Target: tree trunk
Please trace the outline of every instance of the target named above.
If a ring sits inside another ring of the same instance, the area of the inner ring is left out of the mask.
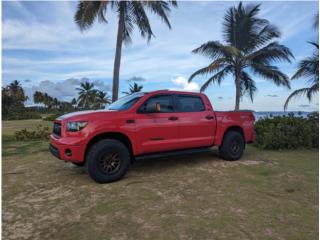
[[[238,111],[240,108],[240,99],[241,95],[240,88],[240,73],[238,69],[236,71],[236,77],[235,75],[236,80],[235,83],[236,81],[236,92],[235,107],[235,111]]]
[[[120,5],[120,9],[118,25],[117,39],[116,46],[115,58],[114,60],[113,79],[112,102],[116,101],[118,99],[119,83],[120,66],[121,60],[121,53],[123,40],[124,24],[124,14],[125,2],[121,0]]]

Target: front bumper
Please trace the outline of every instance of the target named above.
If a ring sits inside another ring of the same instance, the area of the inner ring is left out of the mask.
[[[49,144],[49,151],[52,152],[50,153],[56,157],[56,158],[61,159],[60,156],[59,150],[51,144]]]
[[[64,137],[63,141],[63,143],[61,139],[57,138],[52,135],[50,135],[50,141],[49,150],[53,156],[54,156],[59,159],[64,161],[77,162],[82,162],[84,161],[85,149],[85,145],[76,145],[72,144],[72,141],[70,141],[70,144],[65,144],[65,142],[69,142]]]

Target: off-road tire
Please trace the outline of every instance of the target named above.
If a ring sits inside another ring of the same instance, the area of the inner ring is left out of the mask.
[[[86,165],[85,163],[86,170],[90,177],[95,181],[99,183],[107,183],[116,181],[121,179],[125,175],[129,168],[130,164],[130,154],[128,148],[121,142],[116,140],[110,139],[106,139],[98,142],[93,145],[89,150],[86,159]],[[109,156],[110,153],[118,154],[120,160],[120,164],[115,172],[107,173],[108,170],[104,169],[104,162],[107,154]]]
[[[241,133],[234,131],[230,131],[228,132],[227,132],[223,139],[222,145],[219,148],[219,154],[222,158],[226,160],[231,161],[239,160],[241,157],[244,151],[245,147],[245,141],[243,136]]]

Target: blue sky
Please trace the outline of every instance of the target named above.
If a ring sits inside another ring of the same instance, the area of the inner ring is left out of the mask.
[[[29,97],[36,90],[45,91],[62,100],[69,100],[76,95],[75,87],[81,82],[88,79],[96,84],[97,88],[111,92],[112,76],[117,26],[115,13],[109,12],[108,24],[95,23],[93,27],[88,31],[81,33],[73,20],[73,16],[76,9],[77,2],[27,2],[11,1],[2,3],[2,82],[3,86],[16,79],[21,81]],[[206,78],[197,78],[194,83],[189,84],[185,81],[194,71],[209,64],[209,59],[190,53],[193,49],[210,40],[222,40],[222,19],[227,9],[239,2],[229,2],[200,1],[198,2],[178,2],[179,8],[171,10],[170,19],[172,29],[170,30],[157,18],[149,14],[151,23],[155,37],[148,43],[135,31],[133,35],[133,44],[123,47],[120,75],[120,92],[127,90],[130,82],[134,79],[144,86],[145,91],[165,89],[198,90]],[[281,30],[282,34],[279,42],[289,47],[295,55],[295,59],[292,64],[283,63],[278,65],[287,75],[292,76],[295,71],[298,61],[312,54],[313,47],[305,42],[317,39],[317,33],[312,27],[312,23],[318,8],[318,1],[302,2],[250,2],[249,4],[261,3],[260,17],[267,19]],[[277,86],[257,76],[253,76],[258,88],[253,104],[247,97],[242,99],[241,108],[259,111],[281,111],[285,100],[292,90]],[[205,92],[217,110],[232,110],[234,106],[235,86],[231,75],[220,85],[211,85]],[[307,111],[318,110],[318,96],[310,103],[304,98],[295,99],[289,106],[289,110],[302,110]],[[306,86],[305,78],[290,82],[293,90]]]

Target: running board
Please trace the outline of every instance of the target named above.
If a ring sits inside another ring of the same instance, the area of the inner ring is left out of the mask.
[[[199,153],[207,152],[211,152],[213,148],[209,147],[201,147],[203,148],[198,148],[182,150],[170,151],[166,152],[154,153],[137,156],[134,158],[137,160],[149,159],[158,158],[168,157],[175,156],[192,154]]]

